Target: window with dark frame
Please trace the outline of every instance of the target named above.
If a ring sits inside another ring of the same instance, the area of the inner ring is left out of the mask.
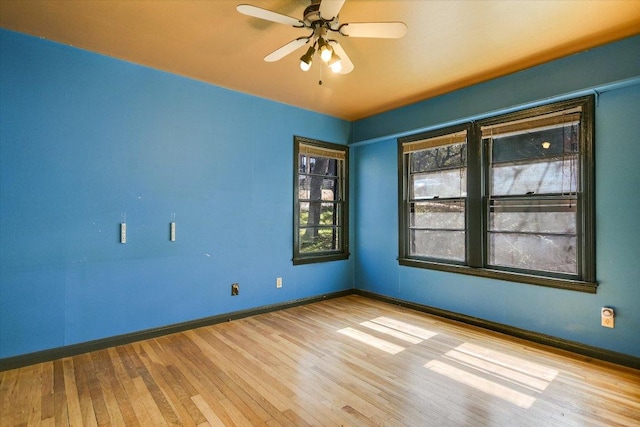
[[[542,106],[435,131],[398,139],[399,173],[399,264],[443,270],[532,284],[592,292],[596,290],[595,275],[593,117],[593,96]]]
[[[466,243],[465,220],[467,187],[466,182],[467,173],[466,168],[467,134],[466,130],[439,135],[404,144],[403,153],[407,156],[408,170],[407,182],[408,190],[408,216],[407,251],[409,255],[453,262],[464,262],[466,258]]]
[[[294,249],[293,264],[301,264],[345,259],[349,257],[348,248],[348,147],[340,145],[296,136],[294,140],[294,167],[295,171],[294,188]]]

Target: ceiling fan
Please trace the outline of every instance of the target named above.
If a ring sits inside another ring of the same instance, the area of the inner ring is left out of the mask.
[[[304,71],[308,71],[311,67],[314,55],[317,51],[322,61],[326,63],[332,71],[342,74],[350,73],[355,67],[337,40],[330,38],[330,34],[334,33],[348,37],[391,38],[401,38],[407,33],[407,25],[402,22],[376,22],[340,23],[338,14],[346,0],[310,0],[311,4],[305,9],[302,20],[247,4],[241,4],[237,6],[238,12],[250,16],[299,28],[311,30],[311,34],[293,40],[265,56],[264,60],[268,62],[274,62],[279,60],[303,46],[312,43],[300,60],[300,68]]]

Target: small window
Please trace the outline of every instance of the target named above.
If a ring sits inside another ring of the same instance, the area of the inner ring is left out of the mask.
[[[558,288],[595,292],[594,173],[593,145],[594,111],[593,96],[588,96],[485,119],[478,122],[399,139],[399,263],[403,265],[449,271]]]
[[[294,166],[295,170],[294,189],[294,249],[293,264],[299,264],[346,259],[349,257],[348,246],[348,147],[300,137],[294,137]]]

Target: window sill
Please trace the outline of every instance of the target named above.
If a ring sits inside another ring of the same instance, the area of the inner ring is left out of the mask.
[[[346,253],[334,253],[336,254],[322,255],[311,255],[303,257],[297,257],[292,259],[294,265],[301,265],[315,263],[335,261],[340,260],[344,260],[348,259],[350,254]]]
[[[453,265],[413,259],[403,258],[398,258],[399,265],[405,266],[429,269],[469,275],[534,285],[595,294],[598,286],[597,282],[589,282],[577,280],[562,279],[550,277],[538,276],[524,274],[484,268],[476,268],[467,266]]]

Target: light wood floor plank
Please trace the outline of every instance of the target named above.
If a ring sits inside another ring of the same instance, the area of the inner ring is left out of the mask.
[[[52,362],[42,364],[43,371],[41,389],[41,400],[40,404],[41,408],[41,420],[45,420],[49,419],[54,420],[55,405],[54,378],[53,371],[54,367]]]
[[[179,425],[188,426],[501,426],[640,426],[640,371],[595,360],[358,296],[349,296],[224,323],[0,373],[0,427],[31,425],[80,426],[104,425],[143,426]]]
[[[53,381],[54,403],[54,411],[53,415],[54,421],[54,425],[57,427],[65,425],[68,425],[67,398],[65,387],[63,362],[61,358],[52,362],[53,368]]]
[[[202,397],[201,395],[196,395],[191,398],[197,407],[201,412],[206,419],[210,426],[215,427],[224,427],[225,423],[220,419],[216,413],[207,403]],[[199,426],[204,423],[200,423]]]
[[[143,378],[139,376],[133,379],[135,390],[135,394],[130,394],[130,398],[138,402],[141,402],[150,418],[149,424],[143,423],[143,425],[166,426],[170,424],[163,418],[161,410],[157,407],[152,395],[147,388]]]
[[[32,377],[30,381],[30,386],[25,401],[27,405],[26,409],[27,419],[27,425],[35,425],[39,423],[41,419],[42,408],[41,407],[42,401],[41,392],[42,394],[43,369],[46,364],[33,365]]]

